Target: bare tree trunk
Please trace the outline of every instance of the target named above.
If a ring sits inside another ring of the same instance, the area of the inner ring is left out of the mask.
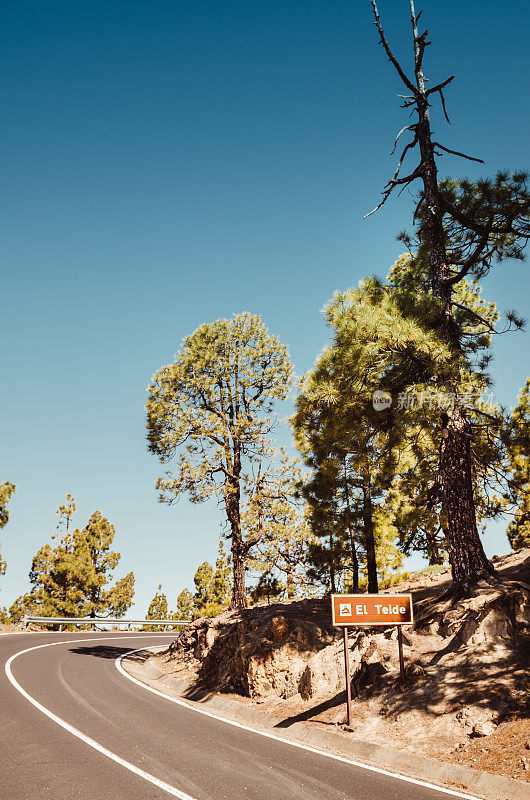
[[[366,463],[363,476],[363,517],[364,539],[367,562],[368,586],[368,592],[374,594],[378,594],[378,584],[373,517],[373,506],[371,494],[371,477],[368,463]]]
[[[359,563],[356,550],[356,546],[352,527],[350,523],[349,528],[349,532],[350,544],[352,556],[352,593],[358,593],[359,589]]]
[[[337,591],[336,585],[335,564],[335,559],[334,544],[333,535],[331,532],[329,537],[330,541],[330,581],[331,591],[334,595]]]
[[[348,530],[351,550],[352,564],[352,593],[358,593],[359,589],[359,563],[356,550],[356,546],[353,529],[351,521],[351,512],[349,496],[349,489],[347,479],[346,466],[345,469],[345,496],[348,514]]]

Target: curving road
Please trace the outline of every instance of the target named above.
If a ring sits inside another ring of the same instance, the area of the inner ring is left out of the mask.
[[[134,684],[115,668],[116,658],[133,649],[172,640],[172,635],[79,633],[45,634],[0,635],[0,657],[6,668],[0,675],[0,797],[8,800],[150,800],[177,797],[183,800],[424,800],[443,800],[464,795],[444,792],[368,770],[241,729],[173,703]]]

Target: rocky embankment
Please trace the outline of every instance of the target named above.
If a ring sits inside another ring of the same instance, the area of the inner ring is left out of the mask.
[[[530,778],[530,748],[530,727],[528,718],[530,699],[529,655],[530,633],[530,549],[497,560],[496,565],[503,580],[498,586],[480,586],[475,596],[457,602],[451,597],[448,573],[409,582],[391,590],[412,592],[415,612],[415,626],[404,629],[406,683],[400,684],[396,628],[353,629],[349,639],[354,718],[348,733],[366,741],[455,760],[516,777]],[[166,652],[156,657],[157,664],[180,681],[188,681],[190,693],[199,690],[237,695],[284,718],[284,726],[302,720],[319,725],[342,725],[345,721],[344,665],[342,633],[331,626],[329,601],[311,600],[250,608],[240,613],[228,612],[214,619],[200,619],[185,627]],[[507,761],[499,768],[487,763],[488,741],[499,741],[495,761]],[[511,726],[512,754],[500,743],[501,731]]]

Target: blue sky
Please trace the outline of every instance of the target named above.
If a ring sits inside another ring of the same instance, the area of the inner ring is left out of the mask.
[[[287,344],[299,375],[310,367],[327,338],[319,310],[335,290],[356,284],[365,274],[383,273],[401,251],[394,234],[409,224],[413,198],[405,193],[364,222],[361,216],[374,206],[395,162],[388,155],[397,131],[407,122],[396,95],[402,90],[376,39],[368,0],[312,2],[120,2],[27,2],[1,3],[0,66],[2,77],[2,186],[0,197],[2,280],[2,419],[0,479],[17,483],[10,522],[0,537],[9,572],[1,580],[0,605],[7,605],[26,589],[31,558],[55,527],[55,510],[69,490],[78,502],[77,526],[84,525],[90,512],[97,508],[117,526],[116,548],[123,554],[120,572],[133,569],[137,577],[136,612],[142,614],[160,582],[172,604],[201,561],[215,558],[221,517],[215,506],[193,506],[183,499],[174,508],[157,504],[154,483],[160,468],[145,446],[144,393],[153,371],[172,360],[183,337],[204,322],[245,310],[261,314],[267,326]],[[503,168],[528,168],[529,108],[523,91],[528,81],[527,35],[529,10],[517,2],[466,4],[424,0],[424,18],[433,39],[425,61],[433,81],[457,75],[446,95],[452,127],[435,110],[434,125],[443,144],[485,158],[484,168],[448,157],[441,164],[442,174],[478,176]],[[528,372],[529,334],[512,334],[495,343],[496,398],[511,406]],[[484,293],[504,308],[528,309],[527,265],[504,264],[486,281]],[[380,9],[389,36],[406,63],[410,62],[407,0],[381,0]],[[485,539],[489,554],[508,550],[501,526],[492,526]]]

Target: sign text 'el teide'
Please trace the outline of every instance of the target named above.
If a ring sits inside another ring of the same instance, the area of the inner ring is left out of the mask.
[[[334,626],[371,625],[396,625],[413,623],[413,615],[412,598],[410,594],[394,595],[360,594],[358,595],[332,595],[332,622]]]

